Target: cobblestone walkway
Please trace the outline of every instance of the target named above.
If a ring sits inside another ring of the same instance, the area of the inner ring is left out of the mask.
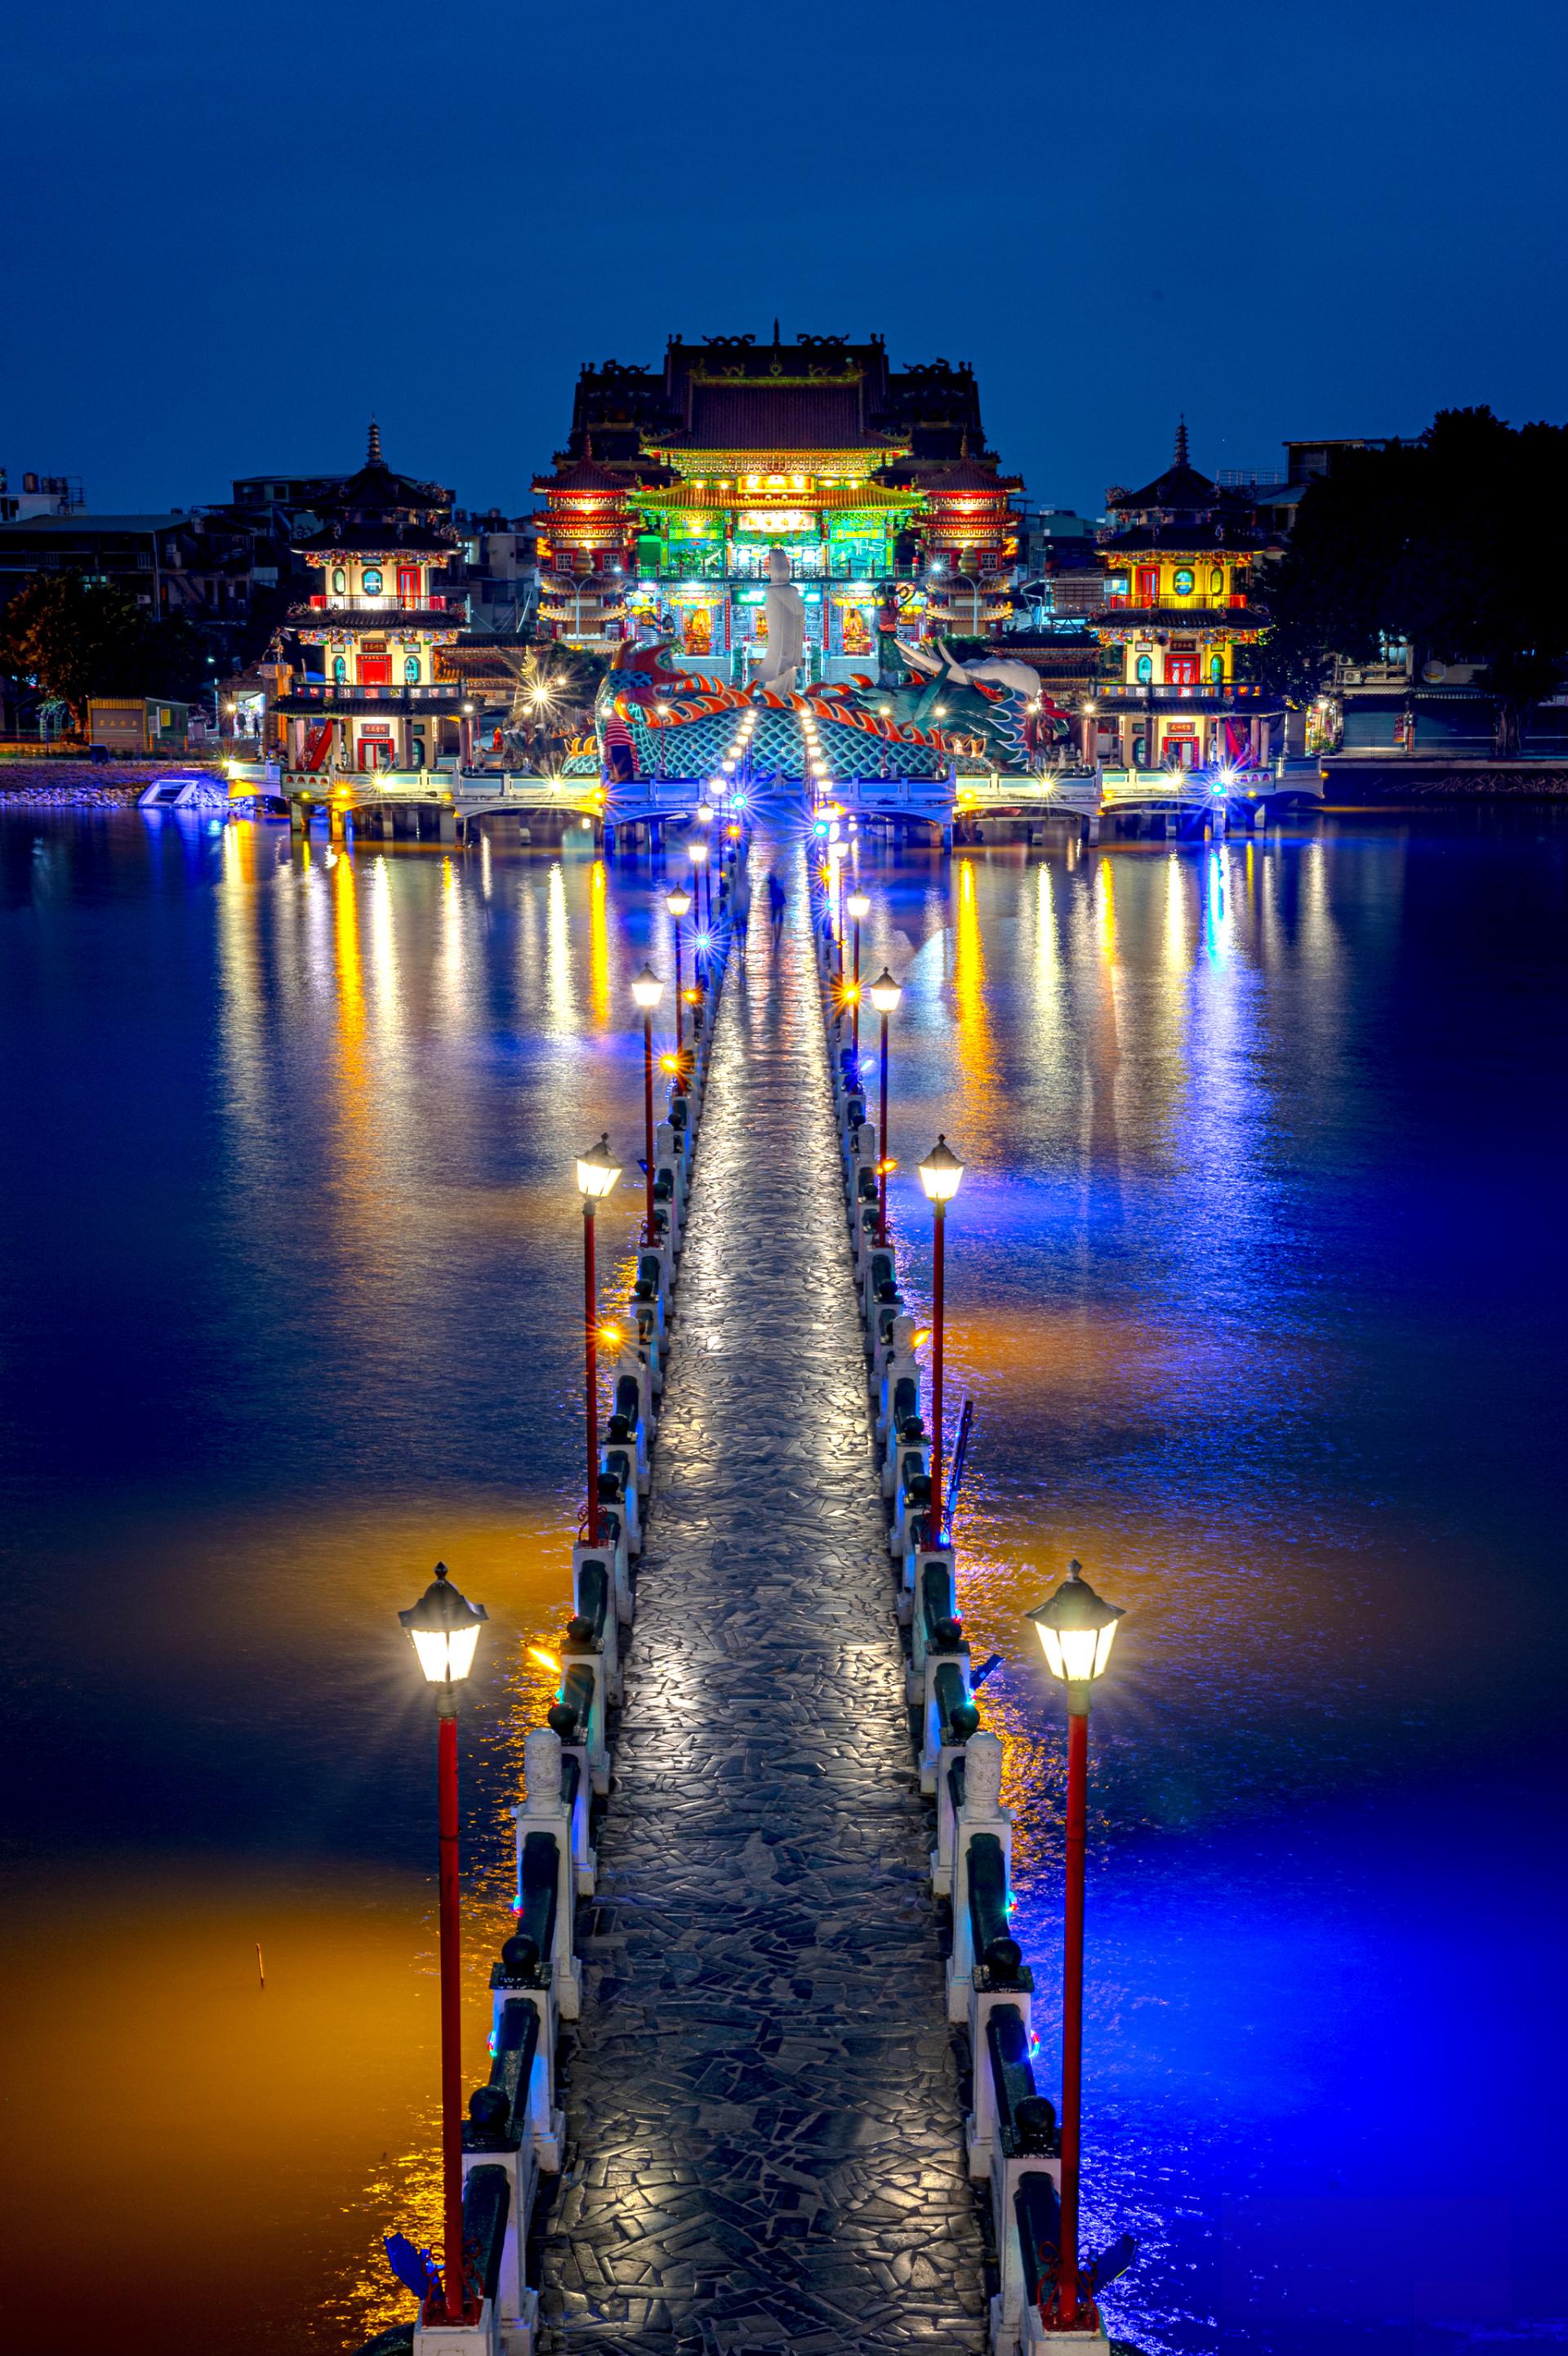
[[[777,863],[791,892],[782,944],[774,945],[757,888],[746,969],[732,970],[715,1040],[637,1621],[586,1961],[587,1996],[570,2074],[568,2172],[544,2247],[544,2307],[558,2345],[699,2352],[786,2347],[798,2356],[912,2348],[973,2356],[984,2340],[981,2244],[967,2181],[925,1856],[927,1838],[908,1741],[882,1515],[872,1472],[861,1349],[832,1133],[800,852],[793,838],[757,838],[753,883]]]

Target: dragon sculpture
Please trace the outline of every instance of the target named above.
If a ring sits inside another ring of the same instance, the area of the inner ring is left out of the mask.
[[[731,744],[736,712],[750,707],[759,714],[751,751],[755,769],[798,775],[802,756],[798,715],[813,717],[829,774],[844,777],[929,777],[951,764],[963,773],[1022,772],[1036,751],[1069,729],[1069,715],[1044,695],[1037,675],[1025,664],[995,658],[961,663],[940,639],[917,648],[897,647],[897,682],[879,685],[867,676],[814,685],[800,692],[768,687],[745,689],[679,668],[668,659],[672,638],[644,647],[621,646],[599,688],[595,715],[603,776],[611,782],[656,774],[691,777],[714,771]]]

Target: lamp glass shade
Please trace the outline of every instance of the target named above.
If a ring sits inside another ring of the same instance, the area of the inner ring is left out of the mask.
[[[576,1180],[579,1192],[586,1198],[596,1201],[607,1197],[618,1180],[620,1169],[608,1155],[607,1132],[591,1151],[576,1158]]]
[[[659,1005],[664,987],[663,981],[646,962],[644,967],[634,978],[630,986],[635,1003],[645,1012],[651,1012]]]
[[[1070,1563],[1068,1578],[1053,1597],[1028,1615],[1036,1630],[1049,1671],[1061,1681],[1070,1685],[1086,1685],[1101,1677],[1107,1664],[1122,1610],[1104,1602],[1083,1578],[1077,1560]]]
[[[708,848],[706,842],[699,841],[690,845],[690,856],[694,866],[700,867],[706,862]]]
[[[425,1680],[440,1684],[466,1681],[472,1668],[480,1627],[489,1616],[483,1606],[470,1604],[451,1581],[446,1565],[437,1563],[435,1578],[416,1605],[399,1613],[399,1621],[412,1640]]]
[[[930,1202],[946,1204],[956,1194],[964,1166],[946,1146],[945,1136],[940,1134],[937,1145],[917,1166],[924,1193]]]
[[[846,896],[845,905],[847,912],[854,921],[861,922],[869,915],[872,904],[869,895],[860,892],[854,892]]]
[[[713,816],[712,809],[707,803],[698,804],[694,814],[696,821],[704,826],[710,823]]]
[[[679,920],[688,913],[692,905],[692,894],[682,886],[676,885],[666,894],[666,906],[672,916]]]
[[[886,969],[870,984],[868,993],[872,1005],[880,1014],[890,1014],[896,1011],[901,1000],[902,991]]]

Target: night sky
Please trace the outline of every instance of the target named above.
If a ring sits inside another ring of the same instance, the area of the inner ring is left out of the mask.
[[[1098,510],[1106,485],[1157,472],[1184,408],[1201,466],[1273,466],[1284,436],[1419,431],[1437,405],[1487,402],[1511,421],[1568,416],[1560,123],[1567,17],[1545,0],[1264,5],[1104,0],[1094,8],[792,5],[422,6],[406,0],[228,9],[59,0],[11,22],[0,189],[7,287],[0,465],[81,475],[92,509],[151,509],[225,497],[232,475],[354,465],[373,408],[394,466],[452,484],[462,505],[526,509],[531,475],[563,440],[576,367],[587,357],[659,361],[668,332],[886,332],[894,359],[972,359],[992,442],[1039,500]]]

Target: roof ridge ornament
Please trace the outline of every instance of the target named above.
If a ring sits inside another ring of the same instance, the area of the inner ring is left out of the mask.
[[[369,428],[366,466],[383,466],[385,463],[382,451],[377,419],[372,413]]]
[[[1185,467],[1190,465],[1187,430],[1184,412],[1178,417],[1175,448],[1175,466]]]

